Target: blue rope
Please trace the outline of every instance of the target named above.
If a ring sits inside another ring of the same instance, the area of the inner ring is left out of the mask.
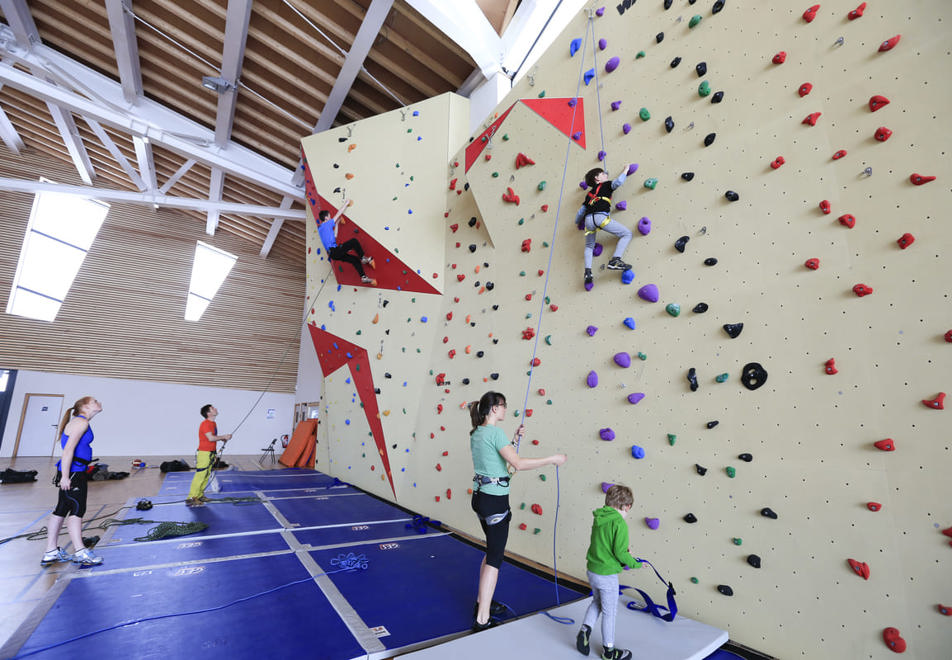
[[[592,33],[593,51],[593,59],[595,78],[594,76],[597,100],[597,108],[599,120],[600,136],[600,146],[602,151],[606,154],[602,160],[603,169],[608,170],[607,157],[607,153],[605,150],[605,145],[602,118],[602,107],[600,99],[600,95],[598,75],[597,50],[597,43],[595,39],[594,22],[590,16],[589,21],[589,27]]]
[[[331,564],[340,567],[336,570],[298,580],[217,606],[197,610],[160,615],[127,621],[77,636],[15,656],[18,658],[27,657],[76,641],[123,627],[140,623],[174,617],[213,612],[299,584],[312,581],[316,578],[346,571],[366,570],[369,562],[363,554],[357,556],[353,552],[345,554],[341,553],[337,558],[331,560]]]

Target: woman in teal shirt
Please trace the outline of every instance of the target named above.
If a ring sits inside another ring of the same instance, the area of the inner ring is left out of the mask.
[[[516,471],[540,468],[547,465],[563,465],[567,459],[563,453],[543,458],[529,458],[520,456],[515,448],[524,434],[524,426],[519,425],[511,443],[496,424],[504,419],[507,407],[505,396],[491,391],[484,394],[478,402],[472,402],[469,407],[473,428],[469,437],[475,474],[472,501],[472,507],[478,517],[486,538],[486,554],[481,563],[474,625],[472,630],[479,631],[496,625],[489,615],[501,613],[503,607],[492,600],[507,541],[511,512],[509,506],[509,465]]]

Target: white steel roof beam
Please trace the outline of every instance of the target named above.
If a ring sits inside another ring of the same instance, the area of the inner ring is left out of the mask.
[[[193,159],[187,159],[169,178],[159,189],[159,192],[163,195],[167,193],[184,174],[197,162]]]
[[[443,0],[407,0],[407,3],[471,56],[483,74],[488,79],[500,70],[500,61],[503,55],[501,39],[474,0],[458,0],[454,2],[447,2]]]
[[[140,191],[146,190],[147,186],[139,174],[132,166],[107,133],[98,122],[84,117],[84,120],[100,141],[113,157],[130,179]]]
[[[230,84],[228,88],[219,91],[215,132],[215,145],[225,146],[231,138],[240,77],[247,38],[252,4],[251,0],[228,0],[220,77]]]
[[[220,202],[222,198],[224,181],[224,172],[218,168],[212,168],[211,173],[209,187],[209,198],[210,202]],[[206,225],[206,233],[213,236],[217,230],[220,212],[216,207],[209,210]]]
[[[7,115],[0,106],[0,137],[9,150],[16,154],[20,154],[20,149],[24,148],[24,143]]]
[[[284,218],[275,218],[272,223],[271,227],[260,251],[260,256],[267,257],[284,223]],[[284,197],[280,204],[280,208],[288,210],[295,200],[289,197]]]
[[[131,11],[131,0],[106,0],[105,2],[119,75],[125,100],[131,104],[136,104],[143,93],[140,65],[134,18]]]
[[[154,166],[152,147],[149,139],[133,135],[133,143],[137,158],[141,178],[148,190],[155,190],[157,186],[156,174]]]

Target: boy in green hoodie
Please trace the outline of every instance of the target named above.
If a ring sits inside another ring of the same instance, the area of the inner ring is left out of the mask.
[[[602,615],[603,660],[629,660],[633,657],[630,650],[614,648],[615,621],[618,604],[619,582],[618,575],[624,567],[641,568],[641,563],[631,555],[628,548],[629,534],[627,524],[624,519],[632,507],[633,499],[632,491],[627,486],[613,485],[606,492],[605,506],[592,512],[594,517],[589,548],[587,554],[587,573],[594,599],[588,608],[581,628],[577,636],[577,649],[587,657],[590,650],[589,640],[592,629],[599,615]]]

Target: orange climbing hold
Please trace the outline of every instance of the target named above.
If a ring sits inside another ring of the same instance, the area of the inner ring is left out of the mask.
[[[350,152],[351,152],[355,149],[357,145],[355,143],[351,143],[348,147],[347,151]]]
[[[348,180],[350,180],[354,178],[354,174],[350,173],[346,173],[344,177]]]
[[[376,313],[373,319],[372,318],[372,323],[376,325],[379,321],[379,312],[377,315]]]

